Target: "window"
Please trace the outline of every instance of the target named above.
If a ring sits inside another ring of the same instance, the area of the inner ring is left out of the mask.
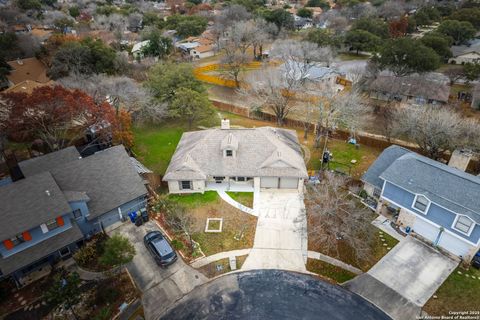
[[[73,211],[73,217],[76,219],[78,219],[82,217],[82,214],[80,209],[77,209]]]
[[[473,221],[467,217],[465,216],[459,216],[454,226],[455,229],[464,233],[468,234],[473,223]]]
[[[61,257],[64,257],[70,255],[71,251],[70,251],[69,247],[64,247],[66,248],[63,248],[58,251]]]
[[[237,179],[235,179],[239,182],[243,182],[247,180],[246,179],[245,177],[237,177]]]
[[[53,219],[45,223],[46,226],[48,230],[49,231],[53,230],[59,227],[58,222],[57,224],[57,219]]]
[[[422,212],[426,212],[430,202],[427,198],[421,195],[418,195],[415,200],[413,207],[418,210]]]
[[[10,241],[14,244],[12,245],[16,246],[24,242],[25,242],[25,240],[22,234],[20,234],[16,235],[17,236],[11,238]]]
[[[233,155],[233,151],[231,150],[226,150],[226,156],[228,157],[232,157]]]
[[[180,181],[180,189],[183,190],[191,190],[192,188],[192,182],[190,181]]]
[[[375,198],[380,198],[381,193],[381,189],[377,188],[374,188],[373,195]]]

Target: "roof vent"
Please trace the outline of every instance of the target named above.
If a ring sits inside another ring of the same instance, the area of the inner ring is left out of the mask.
[[[51,196],[51,194],[49,190],[45,190],[45,192],[47,196]]]
[[[221,120],[221,128],[222,130],[226,130],[230,129],[230,120],[229,120],[225,118]]]

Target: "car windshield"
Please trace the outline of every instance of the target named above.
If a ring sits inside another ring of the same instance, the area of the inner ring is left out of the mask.
[[[165,259],[169,259],[173,257],[174,256],[174,252],[173,251],[163,257]]]

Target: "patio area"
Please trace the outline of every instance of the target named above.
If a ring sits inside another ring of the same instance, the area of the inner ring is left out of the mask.
[[[227,191],[238,192],[254,192],[254,185],[253,180],[245,182],[225,181],[220,183],[212,182],[206,182],[206,191],[219,191],[223,192]]]

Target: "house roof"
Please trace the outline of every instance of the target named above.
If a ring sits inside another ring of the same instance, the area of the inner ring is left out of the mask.
[[[50,171],[56,167],[61,166],[67,163],[81,158],[80,154],[74,146],[71,146],[64,149],[37,157],[26,160],[19,163],[19,166],[23,174],[27,177],[41,172]]]
[[[301,177],[306,178],[307,174],[298,139],[295,131],[269,127],[247,129],[213,129],[184,133],[167,169],[164,180],[198,179],[202,180],[209,176],[238,176],[257,177],[268,176]],[[230,141],[237,140],[238,146],[235,157],[224,157],[222,150],[230,136]]]
[[[134,44],[131,51],[133,53],[141,51],[144,47],[148,45],[150,41],[149,40],[145,40]]]
[[[26,161],[34,160],[29,163],[21,162],[19,165],[22,171],[27,178],[38,171],[49,171],[54,178],[61,190],[65,190],[69,192],[77,192],[76,196],[80,195],[84,192],[89,199],[88,205],[90,213],[89,219],[92,219],[120,206],[147,193],[143,180],[137,173],[124,147],[120,145],[112,147],[85,158],[74,157],[75,152],[73,150],[59,151]],[[56,157],[58,153],[60,161],[57,162]],[[44,156],[48,161],[51,165],[47,165]]]
[[[389,75],[380,75],[370,84],[370,90],[374,91],[390,93],[391,94],[397,94],[414,97],[420,96],[425,98],[443,102],[448,102],[450,91],[450,87],[449,83],[432,79],[425,79],[425,77],[418,75],[414,75],[402,77],[397,77]]]
[[[476,39],[469,41],[466,45],[456,46],[452,46],[451,48],[453,56],[453,57],[457,57],[465,54],[471,52],[475,52],[480,53],[480,39]]]
[[[420,155],[413,152],[408,152],[393,161],[384,171],[380,173],[379,177],[415,194],[423,194],[433,202],[451,211],[468,216],[473,219],[476,223],[480,223],[480,181],[480,177],[475,176]]]
[[[200,53],[208,52],[213,50],[213,47],[210,45],[201,45],[197,47],[194,50]]]
[[[19,83],[15,85],[4,90],[5,93],[13,92],[17,93],[21,92],[25,93],[30,94],[34,91],[33,90],[39,87],[46,86],[54,86],[56,82],[52,81],[49,81],[44,83],[35,81],[33,80],[26,80],[24,81]]]
[[[27,230],[31,229],[60,215],[68,213],[71,209],[64,194],[60,189],[50,172],[42,172],[10,184],[0,187],[0,202],[2,209],[2,223],[0,223],[0,239],[7,239]]]
[[[45,83],[49,81],[49,79],[46,74],[47,68],[41,61],[36,58],[28,58],[24,59],[20,59],[7,62],[11,67],[12,69],[7,76],[8,80],[15,85],[24,81],[29,80],[36,81],[41,83]]]
[[[69,229],[57,235],[51,237],[35,245],[8,257],[0,259],[0,270],[5,276],[36,261],[44,257],[61,249],[70,244],[83,238],[83,234],[76,224],[72,222],[72,228]]]
[[[396,145],[392,145],[384,150],[380,155],[368,169],[366,173],[362,177],[362,181],[366,182],[378,188],[382,189],[383,185],[383,181],[380,176],[392,163],[400,157],[407,153],[412,151]]]
[[[317,81],[322,80],[331,76],[335,76],[342,75],[342,73],[338,71],[331,68],[320,66],[313,66],[309,68],[309,72],[306,76],[307,79],[311,81]],[[301,68],[302,69],[304,64],[298,63],[288,63],[287,61],[288,65],[289,72],[293,73],[293,77],[299,78],[302,74]],[[279,68],[285,73],[288,68],[283,63]]]

